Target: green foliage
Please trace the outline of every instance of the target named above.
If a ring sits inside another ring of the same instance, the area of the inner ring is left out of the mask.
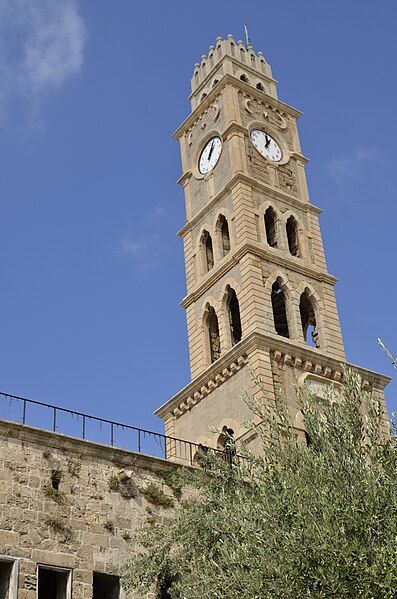
[[[69,539],[71,535],[71,530],[66,523],[62,520],[58,518],[53,516],[47,515],[45,518],[45,523],[55,532],[63,535],[65,540]]]
[[[108,486],[110,491],[117,492],[125,499],[131,499],[137,497],[137,488],[130,476],[126,475],[122,470],[118,475],[114,474],[109,477],[108,482]]]
[[[285,404],[280,397],[275,404],[268,399],[246,400],[254,413],[262,418],[262,423],[254,428],[262,444],[262,450],[255,455],[246,450],[244,459],[229,465],[213,456],[203,456],[202,469],[184,473],[186,485],[199,493],[200,500],[183,501],[171,522],[144,527],[137,540],[143,550],[124,568],[123,588],[143,594],[162,578],[164,571],[172,582],[169,592],[172,598],[207,599],[222,597],[233,599],[395,599],[397,583],[397,440],[386,431],[379,402],[363,390],[359,376],[346,370],[342,396],[330,389],[326,398],[320,401],[308,393],[299,395],[298,399],[310,443],[308,447],[298,440]]]
[[[182,495],[183,486],[184,482],[184,477],[180,475],[180,471],[173,468],[164,468],[153,470],[157,475],[162,478],[164,482],[172,491],[175,497],[179,500]]]
[[[45,496],[60,505],[64,505],[67,501],[66,495],[62,492],[48,485],[48,486],[44,487],[43,492]]]
[[[71,476],[76,477],[78,477],[80,473],[81,468],[81,464],[75,462],[69,461],[67,466],[68,468],[68,472]]]
[[[170,508],[174,506],[174,502],[172,498],[166,495],[163,491],[159,486],[152,482],[144,488],[139,489],[147,500],[154,505],[159,506],[165,508]]]

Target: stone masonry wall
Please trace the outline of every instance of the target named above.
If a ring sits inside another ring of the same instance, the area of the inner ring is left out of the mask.
[[[94,572],[117,575],[121,566],[127,562],[134,548],[133,535],[142,524],[171,517],[173,507],[166,508],[148,501],[142,492],[151,482],[176,504],[172,489],[167,486],[164,479],[176,465],[154,458],[11,423],[0,421],[0,560],[6,556],[16,558],[18,563],[18,599],[37,599],[37,564],[72,569],[72,599],[91,599],[93,595],[92,584]],[[53,487],[52,478],[60,479],[58,492]]]

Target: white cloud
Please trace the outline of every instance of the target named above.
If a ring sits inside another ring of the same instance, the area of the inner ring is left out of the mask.
[[[343,185],[350,182],[367,179],[374,164],[386,163],[384,158],[377,149],[371,148],[358,148],[353,151],[342,156],[333,158],[327,166],[330,174],[338,184]]]
[[[75,0],[0,0],[0,117],[6,118],[18,103],[24,112],[37,123],[40,119],[40,113],[43,102],[49,93],[61,89],[66,81],[81,71],[83,64],[83,55],[86,32]]]
[[[124,254],[133,260],[133,262],[138,269],[144,271],[154,269],[158,266],[158,253],[164,250],[160,236],[156,233],[145,236],[137,236],[130,228],[121,240],[118,248],[117,249],[118,253]]]

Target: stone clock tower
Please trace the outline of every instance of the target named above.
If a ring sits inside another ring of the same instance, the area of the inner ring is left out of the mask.
[[[252,417],[241,397],[241,390],[257,393],[250,370],[260,377],[270,399],[282,390],[294,417],[297,434],[304,436],[302,419],[295,403],[295,386],[309,385],[321,396],[325,384],[332,382],[339,385],[342,380],[341,364],[346,362],[334,290],[336,280],[327,270],[318,218],[322,210],[310,203],[305,174],[307,159],[301,152],[297,123],[301,113],[278,99],[276,82],[263,55],[228,35],[227,39],[217,38],[216,43],[194,68],[190,98],[192,111],[174,135],[181,145],[182,175],[179,181],[184,188],[187,222],[179,233],[184,242],[187,294],[181,304],[186,309],[192,381],[186,387],[155,412],[164,421],[166,434],[212,447],[220,447],[222,435],[210,431],[231,429],[236,440],[255,441],[243,424]],[[365,385],[381,397],[388,378],[365,369],[354,367],[362,376]]]

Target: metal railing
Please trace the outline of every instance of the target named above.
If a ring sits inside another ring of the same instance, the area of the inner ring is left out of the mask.
[[[102,444],[190,465],[194,465],[197,452],[208,452],[207,448],[197,444],[126,424],[94,416],[22,397],[0,392],[0,420],[13,422],[78,438]],[[211,452],[218,453],[227,458],[224,451],[211,449]]]

